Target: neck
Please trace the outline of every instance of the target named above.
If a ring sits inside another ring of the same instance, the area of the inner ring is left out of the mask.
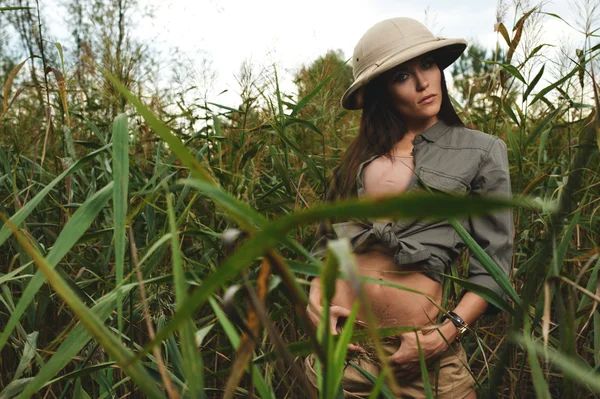
[[[409,120],[405,121],[407,129],[405,135],[409,135],[416,136],[422,133],[429,128],[435,124],[440,120],[436,114],[435,116],[428,119],[413,120]]]

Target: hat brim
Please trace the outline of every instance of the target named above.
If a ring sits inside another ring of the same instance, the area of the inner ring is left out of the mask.
[[[443,70],[457,60],[467,47],[467,42],[463,39],[439,39],[421,44],[393,55],[377,67],[368,69],[358,76],[342,97],[341,102],[342,107],[349,110],[361,109],[363,107],[362,100],[362,92],[367,83],[392,68],[414,58],[432,51],[436,53],[435,57],[438,65]]]

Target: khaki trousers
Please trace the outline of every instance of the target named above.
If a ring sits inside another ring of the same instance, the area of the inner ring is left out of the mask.
[[[444,399],[463,399],[472,391],[475,382],[469,370],[465,352],[460,343],[454,342],[448,349],[439,356],[440,367],[437,382],[435,376],[435,361],[428,366],[429,378],[434,397]],[[357,369],[349,364],[350,360],[377,378],[380,371],[380,366],[377,358],[374,359],[362,353],[350,352],[346,362],[346,366],[341,382],[345,398],[368,398],[374,384]],[[420,374],[415,377],[408,379],[396,379],[401,392],[396,393],[396,398],[425,398],[425,392],[423,380]],[[316,390],[318,385],[316,366],[316,354],[311,354],[305,360],[305,371],[309,380]],[[390,356],[399,349],[399,340],[393,341],[388,340],[382,342],[385,352]]]

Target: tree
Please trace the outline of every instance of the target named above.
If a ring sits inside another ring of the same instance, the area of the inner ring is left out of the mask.
[[[344,59],[342,50],[330,50],[325,55],[318,58],[308,66],[303,66],[295,77],[294,82],[298,89],[298,101],[310,93],[328,77],[337,72],[319,91],[303,109],[300,114],[302,118],[310,121],[327,137],[340,138],[345,132],[351,132],[353,137],[356,133],[351,127],[358,126],[357,113],[349,113],[341,107],[340,101],[343,94],[353,81],[352,67]],[[312,138],[313,133],[306,131],[302,138],[308,153],[315,153],[314,145],[319,143]],[[339,144],[336,140],[333,144],[337,148]]]
[[[97,70],[97,65],[116,76],[130,91],[142,94],[148,81],[156,64],[154,51],[148,43],[133,39],[132,33],[136,26],[133,15],[138,14],[152,14],[141,8],[136,1],[120,0],[115,1],[97,0],[90,2],[79,0],[72,0],[67,6],[70,17],[68,22],[73,28],[72,34],[75,44],[74,60],[75,64],[74,76],[78,92],[83,94],[85,101],[81,106],[88,112],[100,112],[105,114],[100,116],[102,120],[111,120],[125,108],[126,100]]]

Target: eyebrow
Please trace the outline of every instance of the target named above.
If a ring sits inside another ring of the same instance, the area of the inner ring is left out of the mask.
[[[400,64],[402,65],[397,66],[394,73],[395,73],[408,70],[408,67],[404,64]],[[428,59],[433,58],[433,55],[431,54],[427,54],[423,56],[422,56],[420,60],[421,62]]]

